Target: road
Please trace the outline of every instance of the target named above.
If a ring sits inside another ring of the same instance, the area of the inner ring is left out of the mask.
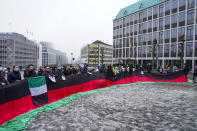
[[[121,87],[116,89],[104,91],[82,97],[74,101],[55,110],[41,113],[34,117],[29,121],[27,125],[30,130],[50,130],[85,131],[129,131],[142,131],[146,130],[155,131],[181,131],[179,130],[193,131],[197,130],[197,88],[194,88],[194,85],[190,84],[181,84],[168,83],[164,84],[154,84],[134,85],[126,87]]]

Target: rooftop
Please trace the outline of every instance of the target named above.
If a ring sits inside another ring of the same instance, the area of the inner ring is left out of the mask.
[[[36,43],[36,41],[29,40],[28,38],[21,34],[14,32],[0,32],[0,39],[11,39],[18,40],[27,41],[32,43]]]
[[[108,46],[113,46],[108,44],[107,44],[99,40],[97,40],[91,44],[102,44]]]
[[[145,9],[158,4],[164,2],[168,0],[141,0],[131,5],[120,10],[118,14],[115,18],[114,20],[119,19],[126,16],[131,14]]]

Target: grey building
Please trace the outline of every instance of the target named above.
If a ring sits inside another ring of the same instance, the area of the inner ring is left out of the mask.
[[[51,43],[47,42],[40,42],[42,49],[42,66],[60,65],[65,65],[69,63],[67,63],[68,61],[67,54],[58,50],[56,50],[53,48]]]
[[[33,64],[37,69],[37,65],[38,53],[39,53],[37,43],[28,39],[24,36],[20,34],[16,33],[0,33],[0,64],[7,67],[11,67],[14,65],[18,65],[23,67],[24,68],[30,64]]]
[[[146,64],[152,61],[152,46],[153,40],[157,39],[157,66],[161,65],[164,67],[167,65],[180,65],[179,48],[181,41],[181,36],[184,36],[185,43],[184,44],[185,49],[184,52],[184,62],[191,66],[193,69],[197,62],[197,13],[197,0],[142,0],[125,8],[121,9],[113,21],[113,58],[114,62],[118,62],[122,61],[126,63],[136,61],[140,64]]]
[[[83,63],[87,63],[89,67],[97,67],[99,65],[103,65],[101,64],[107,65],[111,65],[112,63],[112,45],[107,44],[101,41],[98,40],[90,44],[88,44],[81,49],[81,62]]]

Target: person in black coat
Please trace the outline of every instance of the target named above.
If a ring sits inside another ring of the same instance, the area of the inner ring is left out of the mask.
[[[63,72],[64,76],[68,76],[72,74],[70,67],[65,67]]]
[[[88,72],[88,65],[86,64],[84,64],[84,66],[82,70],[82,74],[84,74]]]
[[[6,80],[4,75],[3,74],[3,68],[0,64],[0,87],[7,85],[8,85],[8,81]]]
[[[62,67],[60,66],[58,66],[56,71],[55,74],[56,77],[62,77],[63,73],[62,72]]]
[[[112,66],[110,64],[107,69],[107,77],[111,80],[113,80],[115,75],[114,74],[113,69],[112,71]]]
[[[147,69],[148,73],[151,73],[152,69],[152,65],[150,63],[147,65]]]
[[[197,66],[194,67],[193,79],[194,83],[197,83]]]
[[[28,68],[24,73],[24,77],[25,79],[29,77],[37,77],[37,75],[34,69],[33,65],[29,65]]]
[[[19,66],[13,66],[13,71],[8,74],[8,80],[10,83],[14,83],[20,81],[21,79],[21,75],[19,71],[19,69],[20,71]]]
[[[54,76],[50,67],[48,65],[45,69],[45,70],[42,75],[43,76],[48,77],[52,76],[50,77]]]
[[[187,78],[187,76],[190,71],[190,69],[187,64],[185,64],[184,69],[184,73],[186,76]]]
[[[43,72],[42,66],[40,66],[37,74],[38,76],[42,76]]]

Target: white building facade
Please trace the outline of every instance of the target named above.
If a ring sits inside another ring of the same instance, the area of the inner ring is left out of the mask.
[[[64,65],[68,64],[68,60],[67,55],[66,53],[60,51],[53,48],[52,49],[51,43],[45,42],[40,42],[40,44],[42,48],[42,66],[46,66],[59,65]]]

